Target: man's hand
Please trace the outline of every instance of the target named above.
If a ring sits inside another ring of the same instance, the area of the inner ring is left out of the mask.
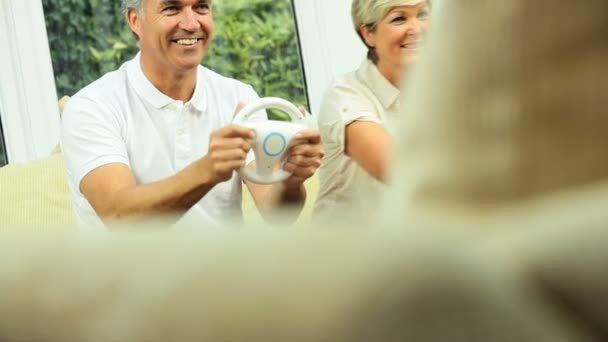
[[[308,178],[312,177],[320,166],[324,153],[320,133],[315,130],[303,130],[293,138],[304,142],[292,147],[284,164],[283,169],[292,175],[282,183],[288,188],[299,188]]]
[[[283,184],[287,189],[299,189],[304,182],[309,178],[313,176],[321,164],[321,160],[325,154],[322,143],[320,134],[318,130],[309,129],[300,132],[293,138],[303,142],[293,146],[287,155],[288,157],[283,166],[284,170],[292,174]],[[304,106],[299,106],[300,112],[308,119],[312,119]]]
[[[303,207],[306,197],[306,190],[303,185],[304,181],[313,176],[316,171],[320,166],[324,153],[322,146],[320,133],[316,130],[309,130],[300,131],[294,138],[299,142],[290,148],[283,161],[283,169],[291,174],[289,178],[280,183],[269,185],[256,184],[250,181],[245,181],[248,187],[259,211],[266,220],[276,221],[284,224],[286,218],[290,223],[296,220]],[[304,115],[309,115],[302,106],[300,109]]]
[[[230,125],[217,130],[211,134],[208,153],[203,160],[211,174],[211,180],[216,183],[227,181],[232,177],[234,171],[238,170],[246,165],[246,160],[247,154],[251,148],[251,144],[249,140],[254,138],[254,132],[250,129],[242,126],[234,125]]]

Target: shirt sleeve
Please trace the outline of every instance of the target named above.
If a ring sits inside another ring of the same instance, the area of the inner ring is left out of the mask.
[[[130,167],[126,143],[123,137],[124,125],[110,108],[84,96],[76,95],[69,100],[62,117],[61,146],[65,161],[69,180],[76,189],[80,189],[80,182],[91,171],[103,165],[113,163],[123,163]]]
[[[335,149],[342,153],[345,149],[345,130],[346,126],[355,121],[361,121],[372,122],[382,124],[373,102],[372,95],[363,91],[358,87],[345,82],[333,83],[324,94],[317,120],[319,129],[325,148],[330,150]]]

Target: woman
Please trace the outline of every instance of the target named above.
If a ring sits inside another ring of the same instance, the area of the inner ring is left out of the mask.
[[[369,200],[369,195],[382,190],[393,149],[393,139],[389,133],[392,121],[399,116],[400,81],[402,73],[415,62],[425,33],[430,23],[430,0],[352,0],[352,17],[355,30],[368,49],[367,58],[357,70],[347,74],[335,81],[325,93],[318,119],[326,155],[319,170],[320,188],[315,207],[315,216],[356,209]]]

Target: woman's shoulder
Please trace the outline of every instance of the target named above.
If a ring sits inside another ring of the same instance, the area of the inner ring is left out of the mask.
[[[367,80],[362,76],[369,67],[369,61],[365,60],[358,68],[354,70],[334,78],[328,87],[325,92],[325,96],[336,97],[345,97],[347,98],[353,96],[357,98],[367,98],[374,99],[374,92],[370,88]]]
[[[340,107],[343,105],[348,103],[353,104],[358,103],[360,104],[367,103],[371,104],[375,102],[375,96],[369,87],[357,77],[356,71],[352,71],[335,78],[325,90],[322,101],[322,107]]]
[[[365,84],[364,84],[358,79],[356,71],[352,71],[341,75],[334,78],[328,87],[326,91],[343,91],[358,92],[361,88],[365,88]]]

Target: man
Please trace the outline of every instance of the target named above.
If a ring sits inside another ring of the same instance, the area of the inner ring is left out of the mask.
[[[108,74],[83,89],[69,101],[63,116],[62,143],[75,210],[79,222],[84,226],[97,226],[102,223],[141,216],[180,215],[184,213],[211,224],[241,218],[241,180],[235,171],[244,166],[255,168],[249,141],[254,133],[248,128],[230,124],[233,116],[243,105],[259,98],[250,86],[214,73],[200,64],[211,43],[213,32],[211,0],[122,0],[129,26],[139,40],[140,53],[116,71]],[[308,142],[292,148],[291,153],[283,168],[293,174],[286,181],[272,185],[246,183],[263,217],[270,218],[285,207],[301,209],[306,196],[303,182],[314,174],[323,155],[319,132],[307,130],[298,137]]]

